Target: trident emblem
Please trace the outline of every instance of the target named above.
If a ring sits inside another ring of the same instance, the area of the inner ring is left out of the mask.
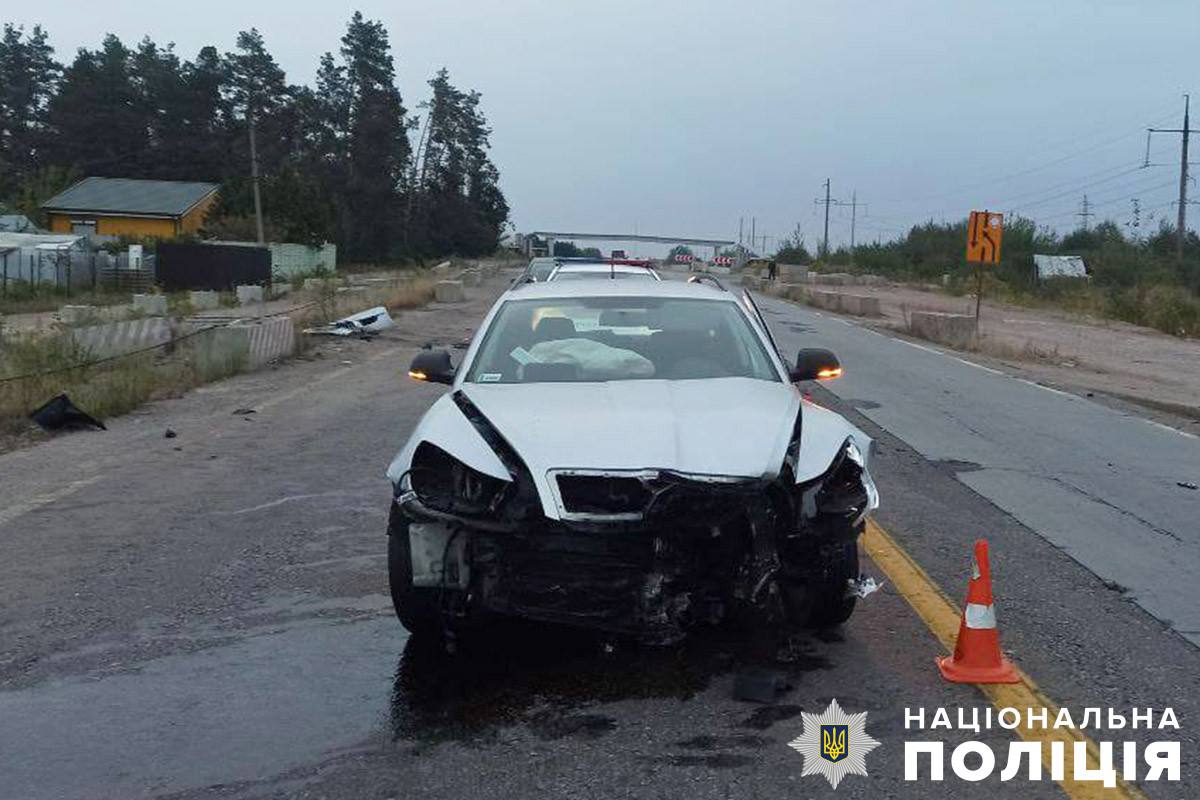
[[[820,754],[822,758],[835,763],[845,758],[847,754],[847,732],[848,726],[843,724],[833,725],[824,724],[820,726],[821,738],[821,747]]]

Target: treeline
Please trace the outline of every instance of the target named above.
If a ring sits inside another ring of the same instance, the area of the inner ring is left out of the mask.
[[[1200,336],[1200,236],[1190,230],[1185,237],[1182,260],[1178,257],[1176,229],[1165,224],[1147,236],[1128,236],[1111,220],[1063,235],[1020,217],[1005,220],[1001,264],[986,269],[993,288],[1015,300],[1044,299],[1066,307],[1151,326],[1176,335]],[[949,274],[951,289],[970,291],[974,273],[965,263],[966,219],[951,223],[929,223],[912,227],[905,236],[891,241],[856,246],[853,261],[847,247],[831,252],[822,262],[844,269],[871,272],[898,280],[936,283]],[[1067,279],[1037,280],[1033,254],[1080,255],[1090,271],[1089,282]],[[809,263],[810,257],[799,235],[785,241],[775,257],[786,262]]]
[[[30,32],[7,23],[0,41],[0,202],[32,217],[43,200],[83,176],[98,176],[220,182],[222,203],[208,221],[206,231],[223,237],[254,238],[250,143],[252,127],[260,166],[264,216],[268,239],[307,242],[336,241],[343,260],[370,261],[449,254],[480,255],[494,251],[510,210],[498,185],[499,173],[488,156],[490,131],[477,92],[457,89],[443,68],[429,82],[431,96],[414,115],[406,109],[397,83],[388,33],[381,23],[353,14],[337,52],[322,55],[314,87],[290,84],[257,29],[240,32],[231,53],[207,45],[190,61],[146,37],[133,49],[109,34],[97,50],[80,49],[69,65],[57,63],[45,30],[36,25]]]

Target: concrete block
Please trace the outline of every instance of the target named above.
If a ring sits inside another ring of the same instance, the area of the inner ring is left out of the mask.
[[[264,291],[262,286],[256,285],[237,285],[236,290],[237,301],[239,305],[247,305],[255,303],[262,303],[264,299]]]
[[[477,287],[481,285],[482,281],[482,275],[479,269],[474,268],[464,270],[461,276],[461,280],[464,286],[469,287]]]
[[[974,316],[966,315],[924,311],[914,311],[909,313],[909,331],[916,336],[932,341],[944,343],[956,347],[966,346],[974,342],[976,329]]]
[[[881,311],[879,297],[848,294],[842,294],[839,300],[841,308],[844,313],[860,316],[881,316]]]
[[[448,259],[434,266],[432,269],[434,275],[443,277],[448,275],[450,273],[451,263]]]
[[[778,277],[785,282],[790,283],[797,283],[805,281],[809,273],[809,269],[807,265],[782,264],[777,264]]]
[[[287,316],[280,316],[256,321],[251,323],[243,323],[231,326],[230,330],[235,331],[237,335],[245,337],[248,354],[248,368],[257,369],[271,362],[293,355],[296,347],[296,335],[293,320]]]
[[[322,278],[308,278],[304,280],[303,287],[304,290],[322,290],[329,283],[328,279]]]
[[[215,291],[191,291],[189,297],[191,306],[193,310],[198,311],[209,310],[218,308],[220,304],[220,299],[219,294]]]
[[[796,302],[807,302],[807,289],[803,284],[797,283],[785,283],[781,284],[782,296],[791,301]]]
[[[832,311],[841,311],[840,299],[841,295],[835,291],[810,289],[807,293],[808,302],[817,307]]]
[[[882,276],[871,274],[866,274],[859,276],[861,285],[869,286],[882,286],[887,284],[888,282],[886,278]]]
[[[465,300],[465,295],[463,289],[463,282],[456,280],[443,280],[435,283],[435,301],[445,303],[461,302]]]
[[[94,321],[98,315],[97,307],[92,305],[67,305],[60,308],[58,313],[59,319],[64,325],[75,325],[90,321]]]
[[[71,331],[71,335],[78,346],[86,350],[92,358],[102,358],[121,354],[148,347],[166,344],[177,336],[174,321],[158,317],[146,318],[90,325],[75,328]]]
[[[273,299],[285,296],[292,291],[292,284],[288,282],[274,282],[270,288],[270,298]]]
[[[134,294],[132,297],[132,308],[134,312],[143,314],[149,316],[165,316],[167,313],[167,297],[163,295],[141,294]]]

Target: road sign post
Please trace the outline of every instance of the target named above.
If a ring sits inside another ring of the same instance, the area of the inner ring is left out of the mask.
[[[999,264],[1003,231],[1003,214],[986,211],[970,211],[967,235],[966,258],[968,262],[975,263],[977,283],[975,316],[976,336],[979,336],[979,324],[983,286],[983,264]]]

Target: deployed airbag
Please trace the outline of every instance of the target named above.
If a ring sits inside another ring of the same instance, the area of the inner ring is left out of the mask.
[[[571,338],[537,343],[530,348],[529,353],[533,362],[545,364],[572,364],[578,367],[581,380],[603,380],[653,377],[655,370],[653,363],[634,351],[583,338]]]

